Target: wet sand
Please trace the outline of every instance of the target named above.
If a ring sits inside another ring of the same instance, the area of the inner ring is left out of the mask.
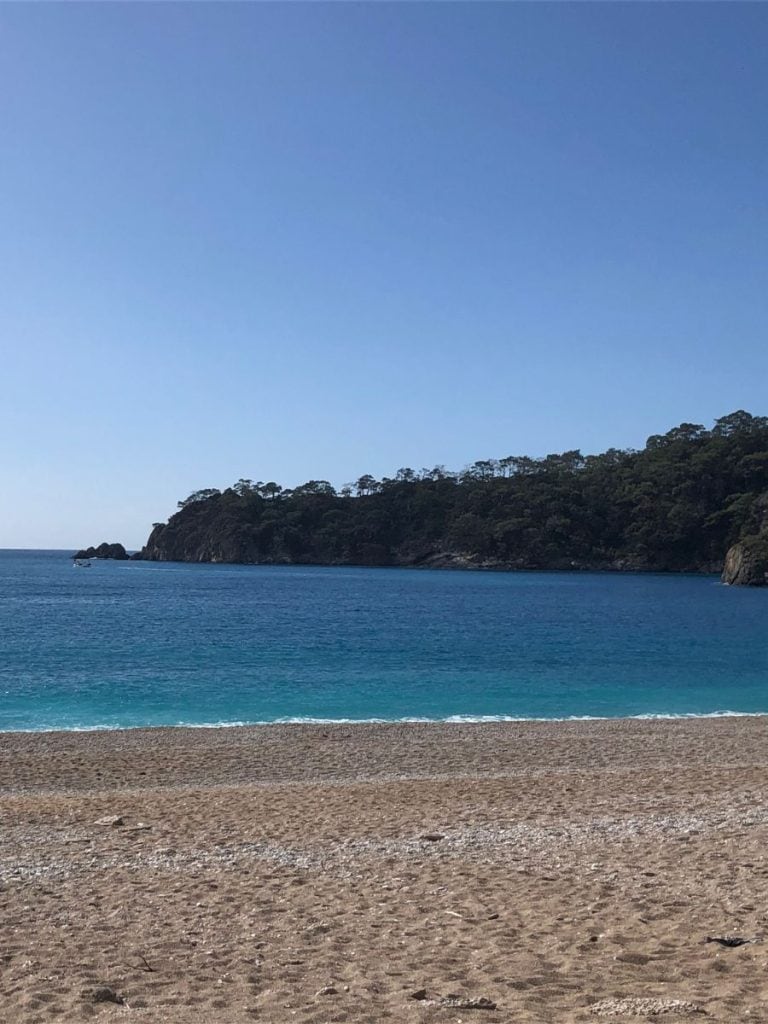
[[[283,726],[86,733],[0,734],[0,1021],[39,1024],[57,1020],[239,1024],[243,1022],[516,1022],[644,1021],[653,1020],[768,1021],[768,717],[703,720],[419,725]],[[728,935],[753,940],[734,948],[705,940]],[[123,824],[95,824],[112,815]]]

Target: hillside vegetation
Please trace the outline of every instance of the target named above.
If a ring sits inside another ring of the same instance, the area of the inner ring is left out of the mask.
[[[664,434],[651,436],[642,450],[617,450],[586,456],[575,450],[539,458],[513,456],[478,461],[458,473],[440,466],[419,471],[403,467],[392,477],[378,480],[367,474],[338,492],[325,480],[313,480],[294,488],[243,479],[224,491],[205,488],[185,498],[167,524],[156,524],[139,557],[152,560],[377,565],[420,565],[502,568],[602,568],[671,571],[719,571],[728,547],[744,539],[754,547],[768,517],[768,419],[739,411],[716,420],[712,429],[686,422]]]

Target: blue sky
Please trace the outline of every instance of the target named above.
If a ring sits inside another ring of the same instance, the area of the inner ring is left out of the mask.
[[[0,546],[64,547],[115,539],[137,547],[193,488],[226,485],[241,476],[293,485],[314,477],[341,484],[366,472],[391,475],[399,466],[463,465],[478,458],[633,445],[682,421],[707,422],[740,407],[766,415],[768,277],[768,61],[768,6],[761,4],[124,4],[0,5],[0,338],[2,357]]]

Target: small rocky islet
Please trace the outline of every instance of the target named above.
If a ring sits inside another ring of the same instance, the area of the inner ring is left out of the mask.
[[[98,559],[128,560],[131,557],[121,543],[113,543],[103,542],[96,547],[92,546],[77,551],[72,557],[77,560]]]

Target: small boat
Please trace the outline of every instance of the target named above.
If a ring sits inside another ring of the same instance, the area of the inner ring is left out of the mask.
[[[73,567],[80,568],[87,568],[91,567],[91,562],[89,559],[75,558],[73,562]]]

